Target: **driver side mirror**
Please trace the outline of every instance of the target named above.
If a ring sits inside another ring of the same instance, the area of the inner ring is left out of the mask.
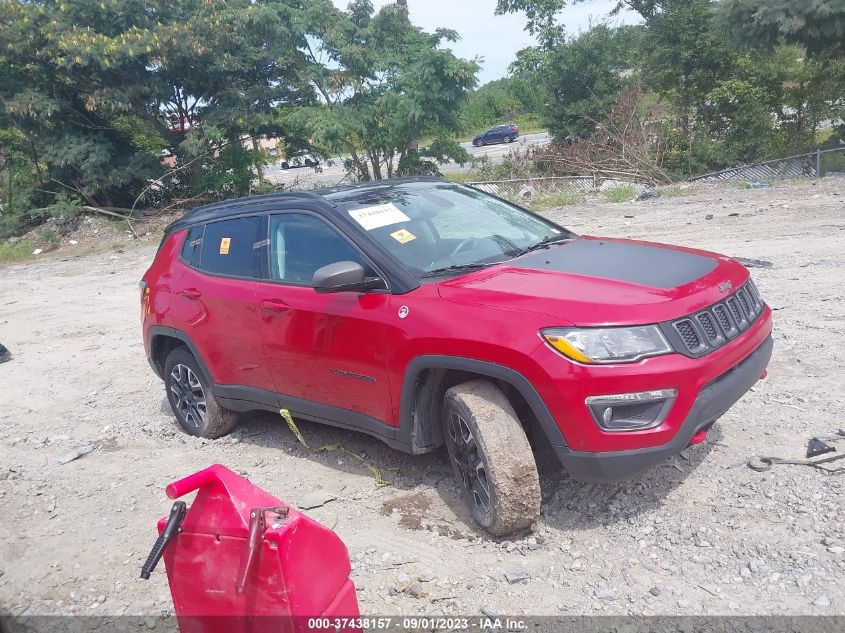
[[[364,269],[359,263],[350,261],[340,261],[319,268],[312,277],[312,286],[317,293],[356,292],[365,292],[369,290],[385,288],[384,282],[379,278],[366,278]]]

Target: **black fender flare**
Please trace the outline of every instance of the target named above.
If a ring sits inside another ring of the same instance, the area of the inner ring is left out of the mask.
[[[167,326],[154,325],[149,327],[148,334],[148,361],[156,375],[163,379],[162,373],[164,368],[157,365],[154,352],[156,339],[160,337],[166,337],[176,339],[182,342],[189,349],[196,360],[202,372],[207,383],[213,384],[213,379],[198,349],[189,336],[183,331]]]
[[[518,391],[528,404],[552,447],[558,448],[567,447],[565,439],[547,406],[531,382],[520,373],[504,365],[470,358],[446,355],[423,355],[415,357],[408,365],[404,375],[400,400],[400,412],[399,439],[410,446],[413,453],[420,453],[432,450],[433,446],[421,440],[426,437],[430,438],[432,433],[424,433],[420,425],[433,422],[421,420],[415,414],[415,403],[418,379],[422,372],[429,369],[454,370],[463,371],[502,381],[508,384]]]

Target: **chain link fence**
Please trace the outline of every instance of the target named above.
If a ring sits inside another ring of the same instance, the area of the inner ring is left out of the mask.
[[[466,184],[487,193],[511,200],[542,198],[571,194],[573,195],[612,189],[619,187],[630,187],[639,192],[646,188],[645,183],[629,180],[604,178],[597,176],[570,176],[566,177],[545,177],[523,178],[489,181],[471,181]]]
[[[754,182],[801,178],[816,178],[833,173],[845,173],[845,146],[771,160],[751,165],[738,166],[690,178],[687,182],[712,182],[735,181]],[[634,180],[617,179],[598,176],[565,176],[561,177],[533,177],[480,181],[470,181],[465,184],[490,194],[514,201],[582,194],[590,192],[603,191],[620,187],[631,187],[637,195],[649,187],[646,183]]]
[[[755,164],[735,167],[690,178],[690,182],[752,181],[760,181],[801,178],[817,178],[833,172],[845,172],[845,147],[822,150],[818,149],[813,152],[767,161]]]

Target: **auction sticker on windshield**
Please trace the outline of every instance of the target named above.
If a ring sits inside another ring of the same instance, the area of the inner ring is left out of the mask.
[[[366,230],[368,231],[398,223],[410,221],[410,218],[392,203],[387,203],[351,210],[349,212],[350,216]]]
[[[416,236],[404,229],[400,229],[390,234],[391,238],[392,237],[401,244],[404,244],[411,241],[415,240]]]

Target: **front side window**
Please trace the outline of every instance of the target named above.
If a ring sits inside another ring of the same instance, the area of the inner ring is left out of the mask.
[[[452,266],[498,262],[513,258],[525,249],[541,242],[566,237],[570,234],[526,211],[474,189],[456,185],[442,185],[377,191],[367,198],[350,205],[347,212],[364,232],[414,273],[424,273]]]
[[[202,243],[201,268],[207,272],[224,275],[257,279],[261,277],[261,264],[262,246],[266,244],[264,230],[264,216],[251,216],[209,223],[206,228]]]
[[[372,270],[353,246],[322,220],[314,216],[297,213],[271,215],[270,228],[270,274],[272,279],[299,285],[310,285],[315,271],[326,265],[342,261],[352,261],[361,264],[368,276],[373,274]]]

